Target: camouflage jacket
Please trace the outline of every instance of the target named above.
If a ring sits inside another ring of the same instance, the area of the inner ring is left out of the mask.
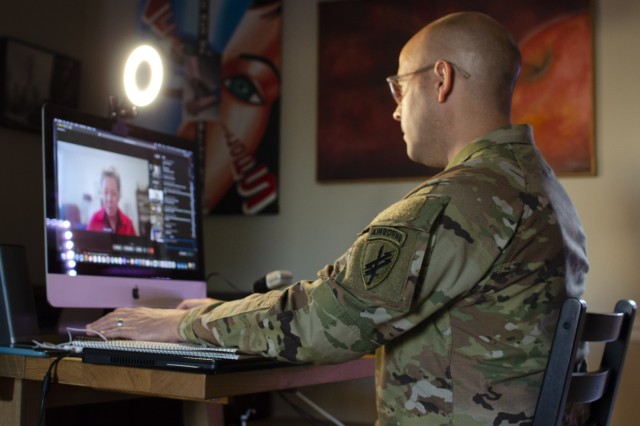
[[[375,351],[377,359],[376,383],[378,424],[445,425],[502,425],[527,424],[533,413],[559,307],[566,296],[581,296],[587,266],[584,237],[578,216],[562,187],[533,144],[530,127],[523,125],[503,127],[467,145],[451,162],[446,169],[379,214],[359,235],[347,253],[320,271],[316,280],[300,282],[286,290],[252,295],[245,299],[199,307],[187,312],[178,329],[184,339],[232,347],[294,362],[333,363],[350,359]]]

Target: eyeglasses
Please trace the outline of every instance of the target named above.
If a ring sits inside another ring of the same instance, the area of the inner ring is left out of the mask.
[[[402,88],[399,82],[408,78],[416,74],[431,70],[436,65],[434,63],[427,66],[420,68],[415,71],[399,75],[395,75],[387,77],[386,80],[388,82],[391,93],[393,97],[397,104],[401,103],[403,97]],[[449,61],[445,61],[448,63],[454,68],[459,71],[464,78],[468,79],[471,75],[458,66],[453,63]]]

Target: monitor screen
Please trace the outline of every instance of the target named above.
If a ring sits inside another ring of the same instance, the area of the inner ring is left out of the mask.
[[[173,307],[182,299],[206,296],[204,276],[198,150],[195,142],[133,126],[115,125],[111,120],[48,104],[43,107],[43,132],[46,271],[47,297],[51,305],[58,307],[110,308],[130,306]]]

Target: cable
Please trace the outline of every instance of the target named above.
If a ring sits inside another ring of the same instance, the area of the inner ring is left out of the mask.
[[[240,293],[246,293],[246,291],[240,289],[232,282],[223,275],[217,272],[213,272],[208,274],[205,278],[205,282],[208,282],[213,277],[217,277],[219,278],[226,284],[234,290]]]
[[[48,393],[50,386],[52,378],[52,371],[58,364],[62,359],[69,355],[68,353],[64,353],[59,355],[52,361],[47,370],[43,379],[40,410],[39,416],[38,425],[42,425],[44,420],[45,407],[46,403],[46,397]]]
[[[107,341],[107,337],[98,331],[96,330],[81,328],[77,328],[67,327],[68,341],[61,343],[57,343],[41,342],[37,340],[31,340],[35,347],[49,352],[56,351],[68,351],[74,353],[80,353],[82,348],[74,345],[72,332],[89,332],[99,336],[95,338],[91,337],[86,337],[86,339],[92,339]]]
[[[338,426],[345,426],[345,425],[326,411],[312,401],[304,395],[298,390],[296,390],[295,395],[327,419],[332,423]]]
[[[345,424],[340,421],[312,401],[298,390],[294,390],[293,394],[313,409],[330,423],[337,426],[345,426]],[[302,417],[307,420],[307,422],[313,425],[320,425],[325,424],[327,422],[316,419],[296,404],[291,401],[288,396],[285,396],[285,392],[278,392],[278,395],[292,408]]]
[[[69,338],[69,342],[70,344],[73,340],[72,332],[90,332],[97,335],[101,340],[105,341],[109,340],[108,338],[98,331],[96,330],[84,328],[77,328],[67,327],[67,333]]]
[[[308,424],[315,425],[321,425],[322,423],[320,422],[300,407],[296,404],[291,401],[288,396],[285,395],[285,392],[276,392],[292,409],[298,413],[298,415],[306,420]]]

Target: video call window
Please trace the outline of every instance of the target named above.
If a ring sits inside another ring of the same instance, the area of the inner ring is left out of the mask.
[[[98,270],[121,275],[175,275],[176,270],[195,270],[198,259],[198,239],[195,178],[197,167],[192,151],[161,143],[124,136],[69,121],[56,119],[54,125],[57,217],[49,220],[47,228],[59,251],[59,266],[70,274],[90,274]]]

